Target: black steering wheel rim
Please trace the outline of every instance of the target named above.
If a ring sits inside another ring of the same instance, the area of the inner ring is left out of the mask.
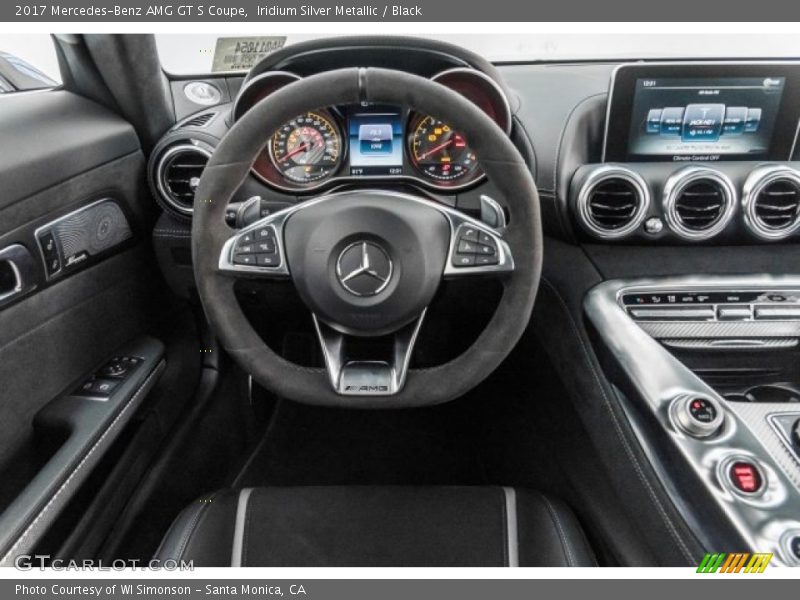
[[[192,232],[192,255],[198,291],[207,316],[223,347],[259,384],[285,398],[309,404],[358,408],[401,408],[437,404],[458,398],[484,380],[509,354],[521,336],[530,317],[540,277],[542,257],[541,225],[537,190],[528,167],[505,133],[475,105],[460,95],[428,79],[400,71],[374,68],[347,68],[308,77],[271,94],[245,113],[220,142],[204,171],[196,195]],[[410,370],[404,386],[394,395],[341,396],[331,387],[325,370],[300,366],[281,357],[264,343],[245,317],[234,293],[234,279],[219,270],[220,251],[232,234],[224,219],[227,204],[250,173],[251,166],[270,138],[268,134],[299,114],[326,106],[368,102],[409,106],[425,114],[445,117],[452,127],[464,133],[487,175],[509,205],[510,221],[504,236],[514,255],[515,269],[503,279],[503,293],[492,319],[471,347],[450,362],[431,368]]]

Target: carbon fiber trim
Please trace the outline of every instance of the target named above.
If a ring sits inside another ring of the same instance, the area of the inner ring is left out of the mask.
[[[670,348],[709,351],[746,350],[775,350],[793,348],[797,346],[799,342],[798,338],[748,338],[740,339],[734,338],[718,339],[668,339],[660,339],[662,344]]]
[[[747,338],[800,338],[800,321],[699,321],[695,322],[639,321],[635,321],[643,330],[656,339],[679,339],[683,338],[694,339]]]

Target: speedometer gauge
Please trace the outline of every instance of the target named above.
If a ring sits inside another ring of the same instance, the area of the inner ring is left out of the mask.
[[[411,148],[411,156],[414,164],[421,173],[429,178],[440,181],[461,180],[475,173],[478,165],[475,155],[468,145],[466,140],[462,134],[454,130],[446,123],[429,115],[419,119],[414,126],[410,142]]]
[[[286,123],[273,134],[270,145],[270,157],[274,166],[285,179],[302,184],[314,182],[327,178],[339,168],[341,157],[341,137],[331,117],[322,111],[305,113]]]

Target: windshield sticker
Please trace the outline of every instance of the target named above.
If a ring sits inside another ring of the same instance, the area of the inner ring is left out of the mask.
[[[259,37],[232,37],[218,38],[216,44],[212,65],[212,72],[248,70],[267,55],[282,48],[286,41],[286,36],[261,36]]]

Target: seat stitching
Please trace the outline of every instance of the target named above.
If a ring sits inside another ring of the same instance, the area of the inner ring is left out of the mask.
[[[576,566],[570,542],[564,531],[560,518],[548,498],[543,494],[540,495],[549,513],[551,518],[555,525],[563,547],[567,561],[568,566]]]
[[[692,555],[657,496],[652,486],[645,476],[638,459],[624,433],[618,417],[614,411],[595,367],[591,360],[591,356],[565,301],[555,286],[542,275],[541,280],[551,289],[562,306],[572,329],[578,340],[586,361],[604,401],[604,406],[611,417],[614,425],[615,432],[622,443],[626,454],[633,464],[637,476],[655,505],[662,520],[671,536],[675,541],[684,557],[690,562],[694,560]]]
[[[196,531],[198,523],[202,514],[204,514],[206,508],[213,500],[217,493],[213,493],[205,502],[206,499],[199,499],[200,506],[196,509],[192,519],[189,524],[188,528],[184,532],[179,548],[180,548],[177,558],[177,560],[182,560],[187,547],[191,539],[194,535]]]

